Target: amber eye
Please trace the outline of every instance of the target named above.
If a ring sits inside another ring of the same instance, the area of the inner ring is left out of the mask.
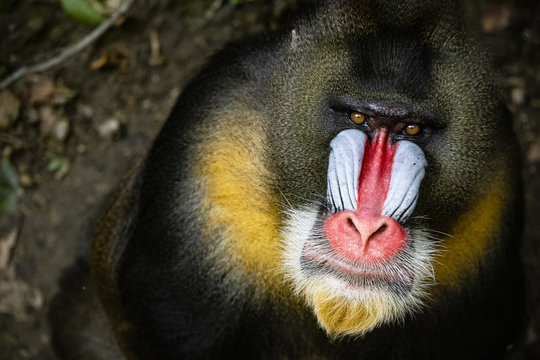
[[[405,127],[405,133],[409,135],[417,135],[421,130],[421,129],[420,125],[416,124],[410,124]]]
[[[363,124],[366,120],[366,115],[360,112],[351,112],[349,115],[350,120],[356,124],[359,125]]]

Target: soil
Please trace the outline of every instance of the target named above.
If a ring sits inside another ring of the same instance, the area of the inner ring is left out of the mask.
[[[230,40],[282,26],[290,14],[301,6],[298,1],[285,0],[242,2],[239,6],[227,1],[184,1],[161,0],[135,2],[126,17],[97,41],[51,71],[25,76],[0,94],[0,142],[2,153],[16,173],[19,185],[14,213],[2,213],[0,220],[0,355],[6,359],[56,359],[51,348],[47,315],[48,305],[58,289],[57,282],[62,271],[73,263],[77,256],[85,254],[94,223],[117,182],[148,148],[183,87],[210,55]],[[528,324],[521,342],[515,345],[514,359],[540,359],[540,220],[540,177],[540,4],[535,0],[485,2],[469,11],[494,55],[494,61],[500,72],[500,85],[514,119],[514,127],[522,145],[525,192],[525,231],[523,241],[523,260],[528,288],[527,298]],[[63,12],[57,0],[0,1],[0,79],[22,66],[47,59],[93,29],[70,18]]]

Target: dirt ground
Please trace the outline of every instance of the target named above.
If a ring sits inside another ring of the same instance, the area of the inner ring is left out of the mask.
[[[0,93],[0,143],[2,152],[17,175],[19,186],[15,213],[2,213],[0,223],[0,359],[54,359],[46,315],[51,300],[58,288],[57,282],[62,270],[72,264],[77,255],[85,253],[94,222],[118,180],[148,148],[185,83],[212,53],[232,39],[278,27],[289,12],[300,5],[289,0],[255,1],[233,6],[229,1],[136,1],[125,18],[96,42],[51,71],[27,76]],[[540,88],[540,3],[536,0],[486,2],[470,11],[494,53],[494,60],[500,72],[500,84],[514,118],[515,126],[523,150],[526,220],[523,248],[523,259],[528,289],[528,324],[520,344],[516,344],[514,359],[540,359],[540,222],[537,217],[540,212]],[[0,1],[0,80],[22,65],[45,60],[67,45],[77,41],[92,29],[68,17],[61,9],[57,0]]]

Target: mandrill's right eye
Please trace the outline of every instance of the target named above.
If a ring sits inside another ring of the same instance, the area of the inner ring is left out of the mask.
[[[349,113],[349,117],[352,122],[358,125],[364,124],[366,120],[366,115],[360,112],[352,111],[354,112]]]

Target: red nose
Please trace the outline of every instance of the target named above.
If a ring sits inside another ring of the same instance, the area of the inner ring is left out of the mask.
[[[352,262],[375,263],[383,262],[388,260],[400,251],[404,247],[406,235],[398,223],[392,218],[379,215],[369,210],[358,210],[356,211],[342,211],[332,216],[327,222],[325,232],[332,248],[341,256],[345,259]]]

